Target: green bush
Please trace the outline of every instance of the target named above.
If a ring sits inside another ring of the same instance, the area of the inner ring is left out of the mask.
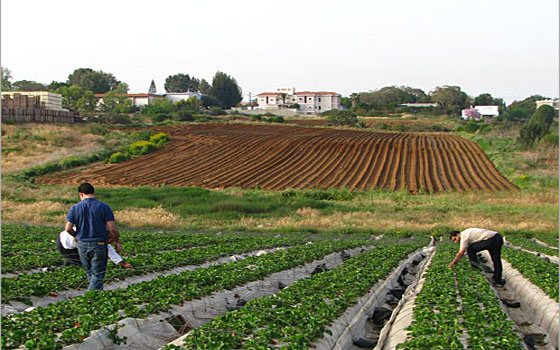
[[[355,126],[358,122],[357,116],[350,111],[346,110],[331,110],[322,114],[327,115],[326,121],[328,125],[337,126],[345,125],[350,126]]]
[[[117,124],[131,124],[132,122],[128,116],[129,115],[123,114],[119,114],[115,115],[110,118],[112,123]]]
[[[264,121],[274,123],[284,123],[285,121],[285,119],[283,117],[279,116],[275,116],[270,118],[265,118]]]
[[[252,115],[248,118],[250,118],[250,120],[257,121],[261,121],[262,119],[263,118],[259,115]]]
[[[209,110],[209,114],[212,116],[216,116],[225,114],[225,113],[221,107],[216,106],[212,106]]]
[[[129,153],[132,155],[140,155],[148,153],[156,149],[157,147],[155,144],[148,141],[139,141],[132,143],[129,147]]]
[[[165,133],[158,133],[150,137],[149,142],[154,144],[158,147],[160,147],[165,144],[169,141],[169,134]]]
[[[193,111],[191,110],[186,109],[182,109],[175,112],[171,113],[171,116],[173,120],[180,121],[194,121],[195,119],[193,115]]]
[[[539,142],[539,146],[546,147],[558,147],[559,145],[559,135],[549,134],[545,135]]]
[[[479,125],[476,122],[472,121],[468,123],[464,126],[464,131],[470,133],[474,133],[479,129]]]
[[[68,157],[70,158],[66,158],[59,161],[59,166],[60,164],[61,168],[66,169],[79,166],[82,165],[87,164],[87,160],[82,157],[83,158],[73,157]]]
[[[168,114],[162,113],[158,113],[150,116],[152,122],[156,123],[158,122],[162,122],[170,117]]]
[[[116,152],[111,155],[109,159],[109,163],[113,164],[115,163],[119,163],[127,160],[129,157],[125,154],[121,152]]]

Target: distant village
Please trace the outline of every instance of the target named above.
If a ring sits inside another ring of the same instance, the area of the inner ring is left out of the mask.
[[[247,103],[241,103],[237,106],[231,108],[231,112],[240,112],[250,114],[258,114],[269,113],[281,116],[315,116],[327,111],[345,109],[341,103],[341,96],[338,92],[314,91],[305,91],[299,92],[294,88],[279,88],[274,92],[263,92],[256,95],[256,99]],[[79,114],[63,107],[63,98],[61,94],[45,91],[2,91],[2,120],[29,121],[72,122],[81,120]],[[175,103],[192,98],[202,99],[202,94],[198,92],[174,92],[158,93],[152,80],[148,93],[123,93],[114,95],[131,100],[133,105],[140,108],[144,106],[151,105],[158,100],[166,99]],[[461,117],[465,120],[474,120],[478,121],[487,118],[497,117],[501,114],[498,105],[475,105],[461,110]],[[438,107],[438,103],[404,103],[397,106],[417,109]],[[559,98],[535,101],[537,108],[543,105],[548,105],[558,110],[560,106]],[[95,94],[98,107],[102,105],[105,94]]]

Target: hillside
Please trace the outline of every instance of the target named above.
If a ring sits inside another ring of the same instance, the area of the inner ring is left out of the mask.
[[[517,188],[500,174],[475,142],[454,135],[397,133],[379,133],[349,130],[300,128],[296,127],[230,124],[204,124],[167,127],[163,129],[172,136],[173,142],[159,151],[118,164],[109,164],[87,168],[80,172],[53,176],[42,180],[46,184],[75,184],[86,181],[101,185],[123,186],[161,185],[192,186],[210,188],[225,188],[229,187],[252,188],[258,187],[269,190],[326,188],[343,188],[365,190],[375,188],[394,190],[406,189],[412,193],[423,192],[487,190],[509,190]]]

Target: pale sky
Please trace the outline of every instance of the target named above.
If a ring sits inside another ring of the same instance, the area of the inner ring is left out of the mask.
[[[167,76],[182,73],[211,82],[216,71],[225,72],[236,79],[244,95],[273,91],[280,87],[295,87],[297,91],[334,91],[346,96],[352,93],[373,90],[392,85],[404,85],[423,89],[426,93],[441,85],[456,85],[472,97],[487,92],[508,102],[535,94],[559,97],[559,15],[558,0],[422,0],[345,0],[224,1],[212,0],[189,1],[105,0],[89,1],[75,0],[1,0],[1,65],[11,70],[13,80],[34,80],[39,82],[64,81],[76,68],[90,68],[114,74],[116,78],[129,84],[131,93],[146,93],[153,78],[160,93]]]

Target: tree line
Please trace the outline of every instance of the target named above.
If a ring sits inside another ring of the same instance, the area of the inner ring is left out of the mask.
[[[462,109],[472,106],[498,106],[500,113],[500,119],[515,122],[526,122],[536,111],[536,101],[548,99],[540,95],[534,95],[520,101],[514,101],[507,106],[502,98],[492,96],[490,93],[483,93],[473,98],[456,86],[445,85],[437,87],[428,93],[420,89],[407,86],[388,86],[374,91],[354,93],[347,97],[343,97],[341,102],[344,107],[358,115],[365,116],[390,112],[405,111],[414,113],[420,111],[436,114],[460,115]],[[426,108],[411,107],[405,108],[399,106],[409,103],[437,103],[438,107]]]
[[[110,94],[104,99],[105,109],[117,108],[118,112],[124,113],[133,109],[131,105],[126,104],[123,98],[118,98],[118,94],[126,94],[129,90],[129,85],[119,80],[111,73],[89,68],[79,68],[74,70],[64,82],[52,81],[49,85],[29,80],[19,80],[11,83],[11,73],[9,69],[2,67],[2,91],[49,91],[62,94],[64,106],[71,110],[87,114],[92,113],[95,109],[97,102],[96,94]],[[204,79],[198,79],[182,73],[167,76],[164,87],[167,92],[200,92],[205,97],[205,106],[210,107],[215,106],[226,110],[238,104],[242,99],[242,91],[234,77],[219,71],[214,76],[211,84]],[[105,100],[109,101],[108,105]]]

